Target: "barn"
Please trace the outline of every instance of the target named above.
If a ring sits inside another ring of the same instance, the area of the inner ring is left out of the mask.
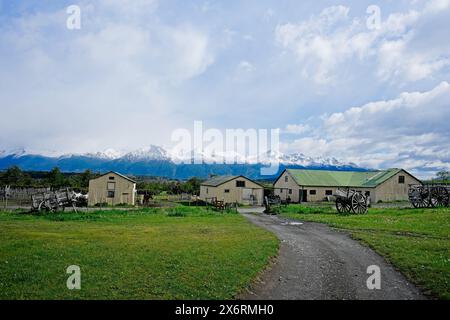
[[[285,169],[274,183],[274,194],[279,196],[283,200],[290,198],[292,202],[312,202],[328,200],[335,192],[339,188],[351,188],[362,192],[366,195],[370,197],[371,202],[375,203],[379,202],[400,201],[408,200],[408,190],[410,184],[421,184],[419,180],[403,169],[392,169],[380,171],[369,171],[365,172],[347,171],[313,170],[291,169]]]
[[[263,186],[241,175],[242,176],[215,176],[204,182],[200,186],[200,194],[199,198],[204,201],[210,202],[214,199],[220,201],[224,201],[224,203],[237,203],[247,205],[257,205],[259,206],[263,204],[264,190]]]
[[[135,205],[136,195],[136,182],[128,177],[116,172],[111,171],[95,179],[89,180],[89,190],[88,205],[93,206],[97,204],[103,204],[105,203],[112,206],[122,204]]]

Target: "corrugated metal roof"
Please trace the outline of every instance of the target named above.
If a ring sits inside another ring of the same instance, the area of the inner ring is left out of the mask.
[[[238,178],[245,179],[263,188],[264,186],[261,184],[246,177],[242,175],[228,175],[226,176],[216,176],[202,183],[201,184],[201,185],[206,186],[216,187],[230,181]]]
[[[104,176],[113,173],[111,174],[115,174],[125,179],[130,181],[131,182],[136,183],[136,181],[124,175],[114,171],[110,171],[106,173],[101,175],[97,178],[96,179],[100,178]]]
[[[381,171],[358,172],[352,171],[338,171],[316,170],[286,169],[298,185],[306,186],[343,187],[376,187],[401,171],[401,169],[392,169]]]
[[[218,186],[229,181],[239,177],[240,176],[216,176],[202,183],[202,185],[209,186],[217,187]]]

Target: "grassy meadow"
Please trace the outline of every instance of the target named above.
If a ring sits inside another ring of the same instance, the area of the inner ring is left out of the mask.
[[[0,213],[0,299],[231,299],[248,285],[267,264],[270,258],[276,255],[278,248],[278,241],[275,236],[250,224],[245,218],[233,212],[219,213],[202,208],[188,207],[178,207],[166,209],[145,209],[134,211],[107,211],[84,213],[64,213],[32,216],[18,213]],[[66,267],[77,264],[81,269],[81,290],[68,290],[66,286]]]
[[[280,209],[282,216],[307,221],[325,223],[335,228],[347,231],[356,239],[361,241],[382,255],[406,276],[410,280],[418,285],[427,294],[440,299],[450,299],[450,208],[424,209],[369,209],[369,213],[365,215],[338,215],[333,207],[328,206],[308,207],[297,205],[291,205]]]

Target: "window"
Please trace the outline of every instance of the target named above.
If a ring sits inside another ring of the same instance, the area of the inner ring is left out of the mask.
[[[370,197],[371,193],[370,191],[366,191],[365,194],[366,197]]]
[[[115,196],[115,192],[113,191],[108,191],[108,198],[114,198]]]
[[[330,196],[333,195],[333,191],[331,190],[326,190],[325,193],[326,196]]]
[[[405,176],[399,176],[399,184],[404,184],[405,182]]]
[[[246,186],[245,181],[237,180],[236,183],[236,187],[244,187]]]
[[[108,182],[107,186],[107,190],[110,191],[114,191],[115,189],[115,182]]]
[[[207,195],[209,191],[207,187],[206,189],[206,193]]]
[[[292,194],[292,189],[289,189],[289,194]]]
[[[310,190],[310,195],[316,195],[317,191],[316,193],[316,190]]]
[[[285,178],[285,182],[288,182],[288,176],[286,174]]]
[[[109,179],[110,180],[115,180],[115,177],[114,176],[110,176]]]
[[[226,193],[230,193],[230,190],[229,189],[225,189],[224,192]]]

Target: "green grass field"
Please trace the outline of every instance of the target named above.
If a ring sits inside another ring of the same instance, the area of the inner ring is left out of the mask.
[[[409,279],[423,289],[425,293],[440,299],[450,299],[450,208],[434,209],[370,209],[368,215],[337,215],[335,210],[330,207],[304,207],[297,205],[291,205],[281,209],[281,215],[295,219],[325,223],[335,228],[346,230],[355,238],[366,244],[383,256],[405,275]]]
[[[201,208],[178,207],[167,209],[150,209],[134,211],[107,211],[75,214],[71,213],[37,216],[14,213],[0,213],[0,299],[230,299],[249,284],[267,264],[270,258],[277,254],[278,242],[275,236],[254,226],[236,213],[218,213]],[[68,290],[66,286],[66,268],[70,265],[78,265],[81,269],[81,290]]]

